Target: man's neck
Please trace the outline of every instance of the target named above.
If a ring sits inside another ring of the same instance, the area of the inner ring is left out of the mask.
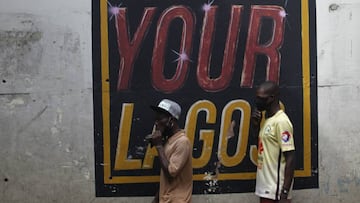
[[[265,117],[268,118],[269,118],[276,114],[280,109],[280,105],[278,104],[276,105],[269,109],[271,110],[267,111],[266,112]]]
[[[171,130],[171,134],[170,132],[166,137],[168,139],[174,135],[181,130],[179,127],[175,127]]]
[[[173,129],[173,132],[171,136],[175,135],[176,134],[180,131],[183,130],[178,127],[177,127]]]

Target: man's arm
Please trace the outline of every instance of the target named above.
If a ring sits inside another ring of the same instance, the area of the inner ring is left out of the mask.
[[[185,164],[189,161],[189,157],[190,153],[191,153],[189,140],[185,137],[182,137],[177,140],[175,146],[173,146],[171,157],[167,158],[165,155],[165,151],[163,146],[158,146],[156,147],[158,151],[159,156],[161,165],[162,167],[166,167],[167,168],[163,170],[168,178],[175,177],[181,172]]]
[[[255,109],[252,109],[250,126],[251,125],[250,129],[250,133],[254,139],[255,140],[257,141],[260,130],[260,125],[262,118],[262,112],[258,111],[255,107]]]
[[[156,147],[159,157],[160,164],[166,176],[166,177],[170,178],[171,176],[168,169],[169,165],[169,160],[167,160],[165,153],[165,151],[162,142],[162,134],[160,130],[155,130],[157,131],[154,131],[152,136],[151,143]]]
[[[285,159],[286,163],[285,168],[285,175],[284,179],[283,190],[281,194],[281,199],[285,199],[287,198],[287,194],[283,194],[285,189],[285,193],[287,193],[289,190],[291,186],[294,175],[295,165],[295,150],[291,150],[291,151],[284,152]]]
[[[160,144],[155,146],[157,150],[159,157],[161,168],[162,168],[164,173],[165,173],[166,177],[171,178],[171,176],[168,169],[169,165],[169,159],[168,161],[165,155],[165,151],[163,145]]]

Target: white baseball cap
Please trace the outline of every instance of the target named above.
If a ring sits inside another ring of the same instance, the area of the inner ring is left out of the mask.
[[[164,112],[164,111],[168,113],[172,116],[178,120],[180,120],[179,119],[181,112],[181,108],[179,104],[175,102],[168,99],[164,99],[156,106],[149,106],[155,111],[157,111]]]

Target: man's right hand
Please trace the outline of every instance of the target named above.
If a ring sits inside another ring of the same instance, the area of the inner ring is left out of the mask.
[[[162,134],[160,130],[156,130],[152,133],[152,137],[151,142],[153,146],[157,146],[162,145]]]
[[[257,130],[260,126],[260,125],[262,118],[262,112],[255,108],[252,111],[251,117],[251,121],[254,128],[255,127]]]

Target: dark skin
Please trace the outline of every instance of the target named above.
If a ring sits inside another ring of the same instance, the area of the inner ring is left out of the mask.
[[[269,118],[276,114],[280,110],[279,97],[279,87],[275,83],[271,82],[265,82],[260,85],[256,92],[256,101],[262,101],[267,104],[264,107],[265,114],[265,118]],[[282,188],[289,190],[294,176],[295,164],[295,150],[284,152],[285,159],[286,163],[285,168],[285,176],[284,183]],[[251,119],[252,126],[254,133],[258,136],[260,129],[260,125],[262,118],[262,112],[255,108],[252,112]],[[281,193],[279,203],[283,203],[290,202],[287,198],[287,194]]]
[[[181,130],[178,124],[176,119],[168,114],[163,112],[156,112],[155,123],[155,130],[152,135],[151,143],[156,147],[159,157],[160,164],[162,169],[164,173],[167,178],[172,179],[172,177],[169,172],[168,168],[169,164],[169,160],[166,158],[163,143],[163,138],[165,138],[165,141],[175,134],[179,131]],[[153,202],[158,202],[159,200],[159,194],[157,193]]]

